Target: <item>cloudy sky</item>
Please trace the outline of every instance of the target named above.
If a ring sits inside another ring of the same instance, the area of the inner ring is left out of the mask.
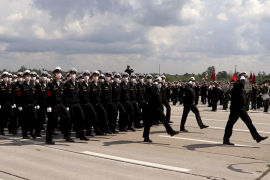
[[[225,70],[227,71],[234,70],[234,65],[237,65],[237,71],[264,71],[270,74],[270,10],[270,1],[260,0],[138,0],[48,0],[44,1],[36,0],[0,0],[1,11],[0,15],[0,69],[6,68],[12,70],[16,70],[22,65],[31,68],[41,68],[52,69],[56,66],[60,66],[65,70],[74,67],[80,70],[90,69],[88,70],[100,69],[104,71],[124,71],[127,64],[131,65],[136,72],[157,72],[160,63],[162,72],[173,74],[194,73],[205,71],[208,66],[214,65],[217,71]]]

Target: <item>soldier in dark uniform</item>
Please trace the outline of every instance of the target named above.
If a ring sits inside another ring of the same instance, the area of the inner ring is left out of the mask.
[[[120,101],[126,111],[125,119],[127,119],[127,123],[126,123],[122,125],[126,128],[127,125],[132,123],[132,120],[133,122],[135,112],[133,107],[131,103],[130,102],[130,87],[128,81],[129,81],[129,77],[128,73],[123,73],[122,76],[123,77],[122,80],[123,80],[121,84],[120,82],[121,93],[120,97]],[[135,129],[131,127],[127,130],[135,131]]]
[[[246,124],[252,135],[253,139],[257,141],[258,143],[263,140],[267,139],[267,137],[263,137],[259,135],[256,129],[252,123],[252,121],[247,113],[245,108],[246,100],[246,96],[245,83],[247,79],[247,75],[246,72],[241,72],[243,73],[238,74],[238,80],[234,85],[233,89],[232,90],[232,99],[229,118],[225,129],[225,133],[223,139],[223,144],[231,145],[235,145],[229,141],[232,134],[232,130],[234,125],[240,117],[244,122]]]
[[[162,93],[163,97],[162,102],[163,106],[161,107],[165,106],[166,110],[166,116],[169,122],[170,123],[174,123],[170,120],[171,114],[171,108],[167,99],[166,93],[166,89],[165,82],[166,78],[163,74],[161,77],[162,81],[162,86],[160,90]]]
[[[0,106],[1,116],[2,116],[0,120],[0,135],[5,135],[4,131],[4,127],[6,124],[6,120],[8,120],[8,129],[10,134],[16,134],[15,132],[17,131],[16,122],[14,121],[14,117],[13,108],[17,106],[14,103],[14,98],[12,90],[12,85],[8,83],[8,80],[9,76],[8,72],[3,72],[1,76],[2,79],[0,91]]]
[[[128,65],[127,64],[127,69],[124,71],[127,73],[130,75],[132,74],[130,73],[134,73],[134,70]]]
[[[183,104],[183,89],[182,82],[180,79],[179,83],[178,94],[180,105]]]
[[[49,144],[55,144],[55,143],[52,139],[53,134],[56,123],[57,125],[59,115],[61,115],[61,124],[62,122],[61,131],[64,135],[64,139],[69,142],[74,142],[74,141],[70,136],[70,118],[69,111],[68,113],[69,108],[64,106],[63,101],[64,97],[63,96],[64,89],[64,85],[61,81],[60,83],[61,73],[61,67],[57,67],[53,70],[54,78],[53,82],[48,84],[47,93],[47,105],[48,119],[46,135],[46,143]],[[48,78],[47,81],[48,83]]]
[[[215,81],[212,86],[211,91],[211,97],[212,111],[215,111],[216,113],[217,109],[218,95],[218,89],[217,85],[218,86],[216,81]]]
[[[19,98],[18,105],[18,110],[23,112],[22,113],[22,131],[23,139],[29,139],[29,136],[27,135],[28,131],[34,140],[36,137],[33,131],[34,131],[36,125],[37,119],[37,114],[35,106],[37,100],[36,97],[36,90],[34,85],[31,81],[30,71],[26,70],[23,74],[24,79],[25,79],[24,83],[20,85],[18,93]]]
[[[105,73],[105,81],[102,85],[101,83],[101,97],[100,95],[102,105],[103,105],[107,113],[108,120],[109,124],[109,128],[111,132],[115,134],[119,133],[118,129],[117,131],[116,128],[116,123],[117,119],[118,111],[116,108],[116,107],[112,101],[112,94],[113,88],[112,90],[112,85],[110,82],[110,81],[112,77],[112,73],[109,71]]]
[[[98,122],[97,115],[93,107],[90,102],[90,86],[89,82],[90,76],[90,72],[87,70],[85,70],[82,75],[84,81],[80,84],[79,89],[79,101],[83,111],[85,119],[84,123],[84,127],[86,131],[86,136],[90,136],[94,137],[94,135],[91,130],[92,128],[93,127],[94,127],[94,131],[96,132],[100,131],[98,126]]]
[[[71,121],[70,128],[71,131],[71,124],[73,124],[73,129],[76,133],[76,137],[81,139],[82,140],[88,141],[89,139],[85,136],[84,131],[84,124],[85,118],[82,107],[81,106],[79,102],[79,82],[76,82],[75,80],[77,72],[78,71],[74,68],[73,68],[69,70],[69,75],[70,73],[71,80],[66,82],[64,85],[64,105],[69,108],[68,109],[70,116]]]
[[[260,83],[258,88],[257,99],[257,109],[260,109],[261,105],[262,97],[262,89],[261,85],[263,84]]]
[[[199,111],[194,102],[195,102],[195,94],[194,90],[195,82],[195,78],[193,77],[191,77],[187,86],[186,86],[184,102],[184,106],[182,118],[181,120],[180,131],[185,132],[189,132],[185,129],[185,125],[188,114],[190,111],[190,110],[195,114],[196,118],[198,124],[201,129],[209,127],[205,125],[204,125],[202,121],[200,116]]]
[[[129,88],[130,86],[130,102],[134,110],[134,114],[133,118],[129,121],[128,126],[128,130],[130,130],[135,129],[132,126],[133,121],[134,122],[134,126],[140,124],[140,117],[141,115],[139,106],[137,100],[136,95],[137,93],[136,76],[135,74],[131,74],[130,79]]]
[[[177,105],[176,104],[178,100],[178,94],[179,96],[178,87],[178,81],[175,81],[172,87],[172,97],[173,105]]]
[[[257,99],[257,95],[258,91],[257,93],[258,90],[256,86],[256,82],[253,82],[252,84],[251,99],[251,109],[257,110],[256,109],[256,105],[257,103],[256,104]]]
[[[151,86],[148,91],[149,95],[148,100],[149,103],[147,107],[147,118],[144,123],[145,125],[144,129],[143,136],[145,142],[152,142],[149,138],[149,134],[152,121],[153,118],[161,120],[161,121],[165,127],[168,134],[169,134],[172,136],[176,135],[180,132],[178,131],[174,131],[167,121],[167,117],[165,115],[162,110],[162,99],[163,99],[161,91],[160,91],[162,84],[161,78],[160,77],[154,81],[158,82],[157,83],[155,86]]]
[[[107,119],[107,114],[105,109],[101,103],[100,98],[101,89],[101,85],[99,84],[98,83],[99,75],[100,75],[99,71],[96,70],[92,72],[92,83],[90,83],[90,102],[94,108],[97,114],[98,121],[99,123],[99,127],[101,131],[102,132],[96,132],[96,135],[101,135],[112,134],[112,132],[110,131]]]
[[[202,87],[201,88],[201,94],[202,104],[206,104],[207,89],[206,83],[204,80]]]
[[[212,107],[211,98],[212,100],[212,88],[213,84],[211,81],[210,84],[207,89],[208,91],[208,95],[207,93],[208,97],[207,95],[208,101],[208,107]]]
[[[196,82],[196,85],[194,89],[195,91],[195,105],[198,105],[199,95],[200,87],[198,82]]]
[[[172,89],[171,82],[168,82],[168,84],[166,88],[166,97],[169,103],[171,101],[171,97]]]
[[[14,121],[16,128],[14,131],[14,134],[17,134],[17,127],[20,127],[21,125],[21,111],[19,111],[17,106],[18,102],[18,92],[20,84],[22,84],[22,80],[23,80],[22,76],[23,74],[22,72],[18,72],[17,75],[17,79],[15,80],[14,78],[14,83],[12,85],[12,91],[13,93],[15,106],[13,110],[14,116]]]
[[[148,104],[145,98],[145,95],[146,87],[144,83],[144,75],[142,74],[140,74],[138,75],[139,79],[139,83],[138,81],[137,86],[136,101],[137,101],[141,112],[141,116],[140,119],[145,117],[146,109],[147,104]],[[135,123],[134,127],[137,128],[141,128],[143,127],[140,122]]]
[[[35,132],[36,137],[42,137],[40,133],[43,128],[43,124],[46,120],[47,108],[47,88],[48,90],[47,78],[48,72],[45,71],[41,73],[41,83],[36,85],[37,93],[37,99],[39,107],[40,107],[38,111],[37,112],[38,116],[36,129]]]

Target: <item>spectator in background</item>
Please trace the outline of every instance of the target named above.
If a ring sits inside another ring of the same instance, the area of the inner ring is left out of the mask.
[[[131,73],[134,73],[134,70],[132,68],[132,66],[131,68],[128,64],[127,67],[128,68],[124,71],[129,74],[130,77]]]

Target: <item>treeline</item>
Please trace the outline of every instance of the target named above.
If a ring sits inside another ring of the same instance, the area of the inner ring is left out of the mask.
[[[164,74],[162,74],[166,76],[166,80],[172,82],[182,80],[180,81],[187,82],[191,75],[187,73],[186,73],[180,77],[176,74],[177,75]],[[234,73],[234,71],[226,72],[228,71],[217,71],[216,69],[216,73],[217,81],[230,81],[230,80]],[[204,77],[205,77],[207,73],[208,75],[207,83],[211,81],[211,77],[213,70],[214,66],[209,66],[205,71],[194,76],[196,80],[197,81],[201,82]],[[17,72],[23,72],[28,69],[29,70],[32,72],[33,71],[40,75],[42,72],[43,71],[47,70],[43,68],[41,69],[35,69],[28,68],[23,65],[16,71],[12,71],[5,69],[1,70],[0,73],[7,71],[11,73],[12,74],[17,74]],[[270,73],[268,74],[267,74],[264,72],[259,71],[256,75],[256,82],[259,83],[263,82],[267,80],[270,80]],[[152,73],[153,78],[157,73]],[[102,73],[102,70],[97,70],[101,73]],[[63,72],[63,76],[65,76],[65,74],[67,73]],[[81,73],[83,72],[78,72]],[[249,76],[249,71],[248,74]]]

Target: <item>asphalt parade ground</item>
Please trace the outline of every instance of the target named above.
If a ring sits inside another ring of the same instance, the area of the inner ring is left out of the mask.
[[[244,123],[240,120],[235,124],[231,142],[237,144],[234,146],[222,145],[222,140],[224,133],[224,129],[230,112],[222,110],[222,106],[218,106],[217,112],[212,112],[210,108],[205,105],[198,105],[203,122],[211,127],[201,130],[198,126],[194,115],[191,111],[187,119],[186,128],[189,133],[181,133],[173,137],[171,137],[167,134],[163,125],[155,126],[152,127],[150,137],[153,143],[144,143],[142,137],[143,129],[139,129],[135,132],[130,132],[104,136],[97,136],[89,139],[91,141],[81,141],[75,138],[75,134],[72,135],[76,143],[70,143],[65,141],[60,133],[53,138],[57,145],[49,145],[45,144],[45,131],[42,132],[43,137],[32,140],[23,140],[21,134],[13,135],[0,136],[0,179],[36,179],[41,180],[66,179],[97,179],[101,180],[106,179],[158,179],[162,180],[175,179],[230,179],[234,180],[239,179],[261,179],[270,180],[270,138],[258,144],[252,137]],[[249,113],[258,132],[263,136],[270,136],[270,114],[263,113],[262,109],[257,111],[250,110]],[[179,130],[183,108],[182,104],[181,106],[172,106],[172,126],[174,130]]]

